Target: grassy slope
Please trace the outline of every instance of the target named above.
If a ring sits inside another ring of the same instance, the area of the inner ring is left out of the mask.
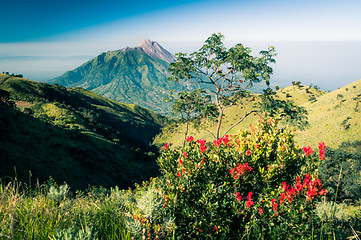
[[[357,113],[355,109],[357,102],[355,99],[361,92],[361,80],[333,92],[328,93],[305,86],[291,86],[278,90],[277,93],[280,99],[288,99],[293,101],[297,104],[305,107],[309,113],[309,119],[310,127],[304,131],[296,131],[296,140],[300,146],[309,145],[316,147],[319,142],[324,141],[326,145],[335,148],[339,147],[342,142],[352,142],[361,141],[361,102]],[[185,124],[178,124],[177,127],[166,127],[160,135],[155,139],[155,143],[160,144],[167,142],[179,146],[183,142]],[[245,109],[251,110],[253,105],[258,101],[257,100],[246,103],[244,107],[240,106],[234,106],[226,110],[222,125],[221,134],[246,113]],[[215,123],[208,123],[203,125],[208,130],[203,130],[197,131],[192,127],[188,133],[196,138],[213,139],[209,131],[214,131],[215,127]],[[236,133],[240,129],[246,128],[251,124],[255,124],[259,116],[252,115],[230,132],[230,134]],[[343,121],[350,125],[346,131],[342,123]],[[313,97],[318,101],[309,101]],[[308,94],[305,89],[308,89]]]
[[[14,99],[19,102],[19,107],[29,114],[11,108],[3,104],[1,105],[0,126],[1,135],[0,156],[1,165],[0,176],[14,176],[14,166],[16,166],[18,177],[23,180],[28,179],[28,171],[31,170],[33,176],[43,181],[52,176],[59,182],[65,181],[73,187],[78,188],[85,188],[89,185],[115,186],[113,185],[128,186],[133,182],[153,176],[157,173],[153,157],[155,149],[148,145],[159,131],[163,121],[162,117],[141,107],[129,104],[122,104],[109,100],[87,90],[76,88],[69,89],[60,86],[46,84],[0,74],[0,88],[9,91]]]
[[[356,109],[357,101],[356,97],[361,95],[361,80],[358,81],[330,93],[320,96],[315,103],[308,102],[303,105],[309,111],[309,121],[311,125],[311,128],[296,134],[296,140],[302,145],[308,145],[312,144],[314,145],[321,141],[325,142],[327,146],[335,148],[339,147],[344,142],[352,142],[361,141],[361,106]],[[361,96],[357,99],[361,102]],[[361,147],[357,150],[361,151]],[[348,128],[345,126],[349,124]]]

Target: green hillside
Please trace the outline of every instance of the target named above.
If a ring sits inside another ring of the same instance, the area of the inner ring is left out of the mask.
[[[162,100],[169,95],[169,90],[174,89],[183,90],[183,87],[167,80],[169,74],[167,70],[170,65],[166,61],[152,58],[147,54],[136,49],[124,49],[126,50],[112,51],[105,52],[85,63],[74,70],[66,72],[65,74],[50,81],[49,83],[56,83],[68,87],[81,87],[87,89],[113,100],[124,103],[130,103],[138,105],[154,111],[161,114],[166,115],[170,112],[169,104]]]
[[[0,171],[0,177],[10,176],[14,177],[16,166],[16,174],[21,179],[28,179],[30,170],[34,176],[44,182],[50,175],[58,182],[64,181],[76,188],[86,188],[88,184],[98,186],[128,186],[137,181],[148,178],[157,174],[157,168],[153,160],[157,152],[156,148],[151,146],[152,140],[163,124],[163,117],[141,107],[129,104],[122,104],[102,97],[90,91],[79,88],[67,88],[60,86],[36,82],[0,73],[0,89],[8,91],[12,100],[16,102],[17,110],[1,103],[0,128],[1,135],[0,158],[2,167]]]
[[[321,141],[325,142],[328,147],[337,148],[344,142],[355,144],[355,145],[361,153],[361,84],[361,80],[359,80],[342,88],[318,97],[316,102],[308,102],[303,105],[309,113],[309,122],[312,127],[296,134],[296,140],[302,145],[311,144],[315,144]]]
[[[349,142],[359,147],[361,152],[360,144],[361,140],[361,102],[361,80],[360,80],[333,92],[327,93],[308,86],[296,85],[283,88],[277,91],[277,95],[280,99],[293,101],[297,104],[306,108],[308,112],[308,119],[311,126],[303,131],[296,131],[296,141],[300,146],[307,145],[316,146],[319,142],[324,141],[326,145],[333,148],[337,148],[344,142]],[[222,126],[221,133],[225,132],[229,127],[244,116],[258,102],[258,95],[254,94],[242,105],[233,106],[225,110],[224,122],[222,120]],[[179,147],[184,139],[184,134],[185,124],[177,122],[170,126],[165,127],[155,140],[155,143],[160,144],[167,142]],[[215,128],[216,123],[209,121],[211,120],[201,119],[201,126],[198,130],[191,127],[188,135],[192,135],[196,138],[203,138],[211,140],[213,138],[211,134]],[[232,130],[229,134],[237,133],[239,129],[246,129],[250,124],[255,125],[259,117],[255,114],[245,119],[242,123]]]

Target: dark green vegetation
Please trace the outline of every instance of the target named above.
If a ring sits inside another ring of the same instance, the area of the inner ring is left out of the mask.
[[[176,85],[166,79],[170,76],[168,72],[169,63],[155,56],[151,57],[145,53],[146,49],[150,49],[155,51],[160,49],[154,49],[154,44],[135,48],[126,48],[121,50],[105,52],[85,63],[81,66],[71,71],[66,72],[65,74],[50,81],[50,83],[56,83],[68,87],[81,87],[92,91],[100,95],[119,102],[135,104],[165,115],[170,114],[170,104],[162,100],[167,97],[170,89],[181,90],[185,89],[185,86]],[[162,48],[160,54],[164,55],[171,54]]]
[[[0,141],[1,163],[0,176],[8,181],[16,175],[19,180],[29,180],[29,170],[31,175],[43,182],[51,176],[58,182],[66,182],[74,188],[86,188],[90,185],[107,187],[118,185],[125,188],[136,182],[156,175],[158,170],[154,160],[158,150],[151,146],[152,139],[159,131],[163,123],[163,117],[141,107],[129,104],[121,104],[80,88],[67,88],[57,85],[51,85],[32,81],[0,73],[0,89],[10,93],[10,97],[17,105],[18,110],[0,101]]]

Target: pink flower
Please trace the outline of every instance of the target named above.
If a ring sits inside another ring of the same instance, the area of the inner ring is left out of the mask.
[[[200,150],[202,153],[205,152],[205,151],[207,147],[205,146],[200,146]]]
[[[247,157],[248,156],[252,155],[251,154],[251,153],[248,149],[246,152]]]
[[[188,158],[187,152],[184,152],[183,154],[185,158]]]
[[[193,142],[194,139],[193,136],[191,136],[186,139],[188,142]]]
[[[163,149],[163,150],[167,150],[168,149],[168,145],[169,144],[165,143]]]
[[[179,159],[179,164],[182,165],[183,161],[182,163],[182,159]]]

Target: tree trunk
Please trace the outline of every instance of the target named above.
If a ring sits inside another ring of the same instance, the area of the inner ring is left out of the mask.
[[[185,143],[187,138],[189,126],[189,120],[187,120],[186,123],[186,129],[183,142],[183,147],[181,148],[184,148],[185,147]]]
[[[223,109],[219,107],[219,112],[217,125],[215,135],[217,140],[219,137],[219,133],[222,121],[223,113]]]
[[[219,133],[222,121],[223,114],[223,110],[221,106],[219,101],[219,97],[218,95],[220,90],[218,89],[215,95],[216,104],[218,108],[219,112],[217,125],[215,133],[216,140],[217,139],[219,138]]]

